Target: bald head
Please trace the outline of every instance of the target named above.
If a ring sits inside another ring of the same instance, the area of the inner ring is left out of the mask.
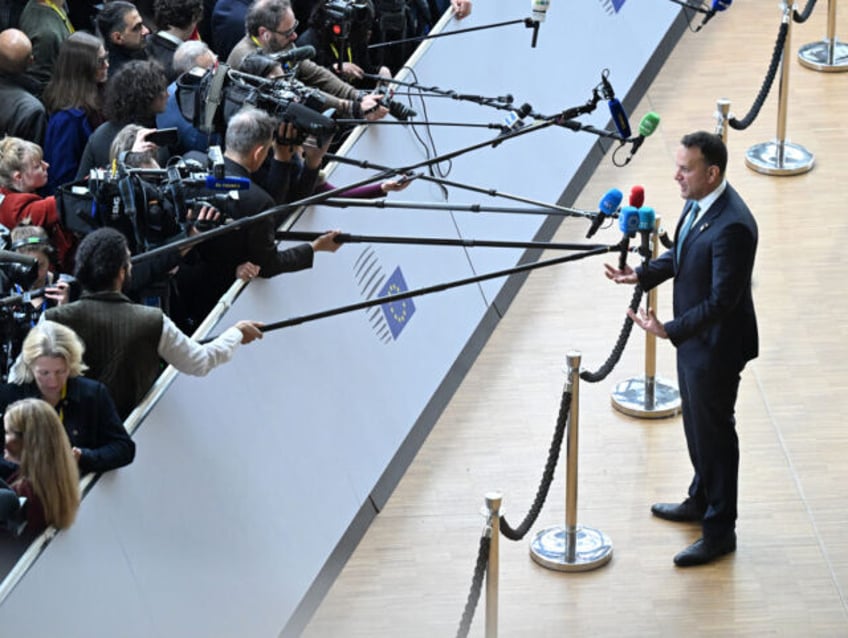
[[[8,73],[21,73],[26,70],[31,58],[32,52],[32,45],[27,35],[23,32],[17,29],[10,28],[0,32],[0,71]]]

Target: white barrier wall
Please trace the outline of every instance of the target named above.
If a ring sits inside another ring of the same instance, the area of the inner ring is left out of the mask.
[[[103,476],[85,500],[74,528],[57,536],[0,607],[3,636],[153,636],[208,637],[296,635],[383,503],[509,301],[509,282],[494,280],[367,311],[346,314],[269,333],[262,342],[239,350],[234,361],[202,379],[179,376],[134,435],[139,449],[134,465]],[[587,0],[554,4],[540,30],[538,48],[530,48],[531,31],[522,25],[438,39],[414,68],[420,82],[465,94],[514,95],[517,106],[528,101],[538,113],[551,114],[586,102],[605,67],[620,98],[634,103],[681,31],[676,4],[657,2],[647,10],[634,0]],[[423,287],[516,265],[524,251],[349,243],[334,255],[318,254],[313,270],[250,283],[221,324],[249,317],[270,322],[364,300],[388,290]],[[600,154],[594,135],[552,128],[454,159],[448,178],[540,200],[555,202],[568,186],[574,192]],[[337,227],[354,234],[528,240],[549,235],[553,226],[540,216],[411,210],[334,209],[319,207],[303,215],[296,229],[319,230]],[[354,157],[392,166],[412,165],[425,155],[406,127],[372,127],[349,152]],[[430,121],[501,122],[505,113],[450,99],[427,100]],[[519,205],[450,188],[447,198],[435,187],[420,180],[391,199]],[[528,16],[530,8],[510,0],[479,0],[462,28]],[[433,127],[430,133],[440,154],[495,136],[492,130]],[[330,177],[338,185],[361,179],[369,172],[342,165]],[[580,120],[604,128],[610,117],[603,103],[594,116]]]

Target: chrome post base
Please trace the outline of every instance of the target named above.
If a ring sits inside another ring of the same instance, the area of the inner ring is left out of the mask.
[[[770,141],[753,146],[746,152],[746,165],[751,169],[757,172],[770,175],[790,176],[805,173],[812,169],[814,162],[814,156],[803,147],[799,145],[783,141]]]
[[[657,378],[642,377],[627,379],[617,384],[612,393],[611,398],[612,406],[619,411],[632,417],[654,419],[676,416],[681,411],[681,401],[678,389],[674,384],[669,381]]]
[[[803,66],[814,70],[826,72],[839,72],[848,71],[848,43],[841,42],[837,39],[831,40],[826,39],[821,41],[803,45],[798,52],[799,63]]]
[[[544,567],[559,571],[574,572],[594,570],[608,563],[612,559],[613,547],[610,538],[600,531],[589,527],[578,526],[575,531],[569,534],[565,528],[560,526],[543,529],[536,534],[530,545],[530,555],[534,561]]]

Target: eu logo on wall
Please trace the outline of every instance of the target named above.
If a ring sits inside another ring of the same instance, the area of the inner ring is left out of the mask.
[[[408,288],[401,269],[398,265],[388,278],[373,247],[369,245],[364,248],[354,263],[353,275],[364,299],[371,300],[405,292]],[[366,317],[376,336],[382,343],[387,344],[397,340],[415,312],[415,306],[411,299],[391,301],[366,309]]]
[[[611,15],[618,13],[626,2],[626,0],[599,0],[602,6],[607,13]]]
[[[397,339],[399,335],[407,324],[409,320],[415,312],[415,307],[412,298],[385,303],[381,307],[390,330],[394,339]],[[399,265],[379,293],[379,297],[384,297],[401,293],[407,291],[408,289]]]

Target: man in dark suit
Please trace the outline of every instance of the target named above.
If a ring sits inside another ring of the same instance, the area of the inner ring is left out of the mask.
[[[757,245],[757,225],[747,205],[725,179],[727,149],[719,137],[704,131],[684,136],[676,156],[677,171],[675,176],[686,204],[675,234],[675,246],[642,269],[606,267],[607,277],[618,283],[637,283],[646,291],[673,277],[673,320],[664,323],[657,319],[654,308],[629,315],[644,330],[671,341],[677,349],[678,380],[682,402],[684,430],[694,473],[687,499],[681,503],[656,503],[651,512],[659,518],[680,522],[701,522],[703,537],[674,557],[675,564],[682,567],[704,564],[735,550],[739,452],[734,413],[740,374],[747,362],[758,355],[758,334],[750,283]]]

